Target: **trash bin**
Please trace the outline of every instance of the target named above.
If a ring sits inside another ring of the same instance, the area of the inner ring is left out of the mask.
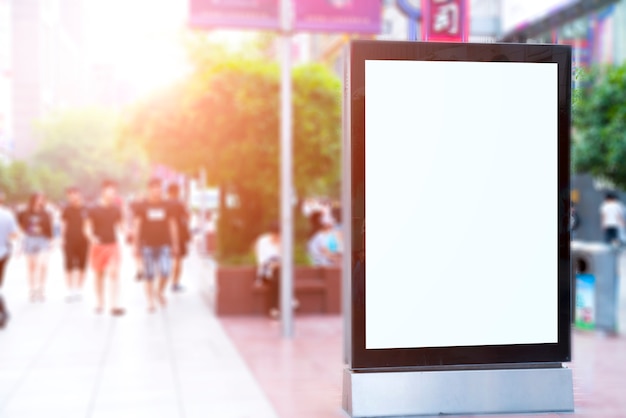
[[[601,243],[593,243],[574,241],[571,244],[572,271],[575,275],[573,282],[573,301],[574,313],[573,318],[577,327],[583,329],[594,329],[616,334],[618,328],[617,322],[618,308],[618,274],[617,263],[619,250],[611,246]]]

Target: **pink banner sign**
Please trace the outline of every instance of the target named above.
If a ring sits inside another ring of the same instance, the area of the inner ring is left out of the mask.
[[[382,0],[294,0],[295,14],[295,30],[300,31],[352,33],[379,34],[381,29]]]
[[[427,41],[452,42],[467,42],[469,37],[469,1],[465,0],[422,0],[422,40]]]
[[[244,29],[260,29],[277,30],[280,28],[279,9],[279,0],[189,0],[190,14],[189,24],[192,28],[199,29],[233,28]]]

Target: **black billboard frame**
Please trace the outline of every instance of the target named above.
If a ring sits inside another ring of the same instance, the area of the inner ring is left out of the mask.
[[[350,248],[354,249],[352,256],[356,262],[351,262],[350,281],[349,325],[346,358],[349,368],[356,371],[426,370],[487,368],[552,367],[558,363],[571,361],[571,298],[569,208],[571,96],[571,47],[562,45],[498,44],[400,42],[394,41],[352,41],[347,55],[345,96],[347,116],[345,128],[349,129],[346,153],[350,159],[350,177],[349,182],[351,202],[352,230]],[[365,269],[362,265],[366,258],[365,251],[359,251],[362,239],[366,243],[365,233],[362,238],[357,228],[365,222],[365,65],[366,60],[453,61],[478,62],[529,62],[556,63],[558,67],[558,189],[554,191],[558,204],[558,343],[534,344],[383,349],[366,349],[365,336]]]

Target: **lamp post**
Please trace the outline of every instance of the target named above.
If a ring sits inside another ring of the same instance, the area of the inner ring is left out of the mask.
[[[281,29],[280,33],[281,55],[281,81],[280,104],[281,108],[280,143],[280,177],[281,191],[280,195],[281,229],[281,245],[282,249],[281,266],[280,296],[281,330],[283,338],[292,338],[294,333],[293,308],[293,216],[292,200],[293,184],[292,139],[292,82],[291,78],[292,44],[292,27],[291,0],[281,0],[280,5]]]

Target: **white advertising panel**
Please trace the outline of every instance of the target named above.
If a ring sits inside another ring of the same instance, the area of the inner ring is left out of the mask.
[[[558,65],[553,63],[366,60],[365,65],[365,210],[367,222],[367,248],[365,312],[365,349],[379,349],[557,343],[558,339],[558,222],[556,193],[558,185]]]

